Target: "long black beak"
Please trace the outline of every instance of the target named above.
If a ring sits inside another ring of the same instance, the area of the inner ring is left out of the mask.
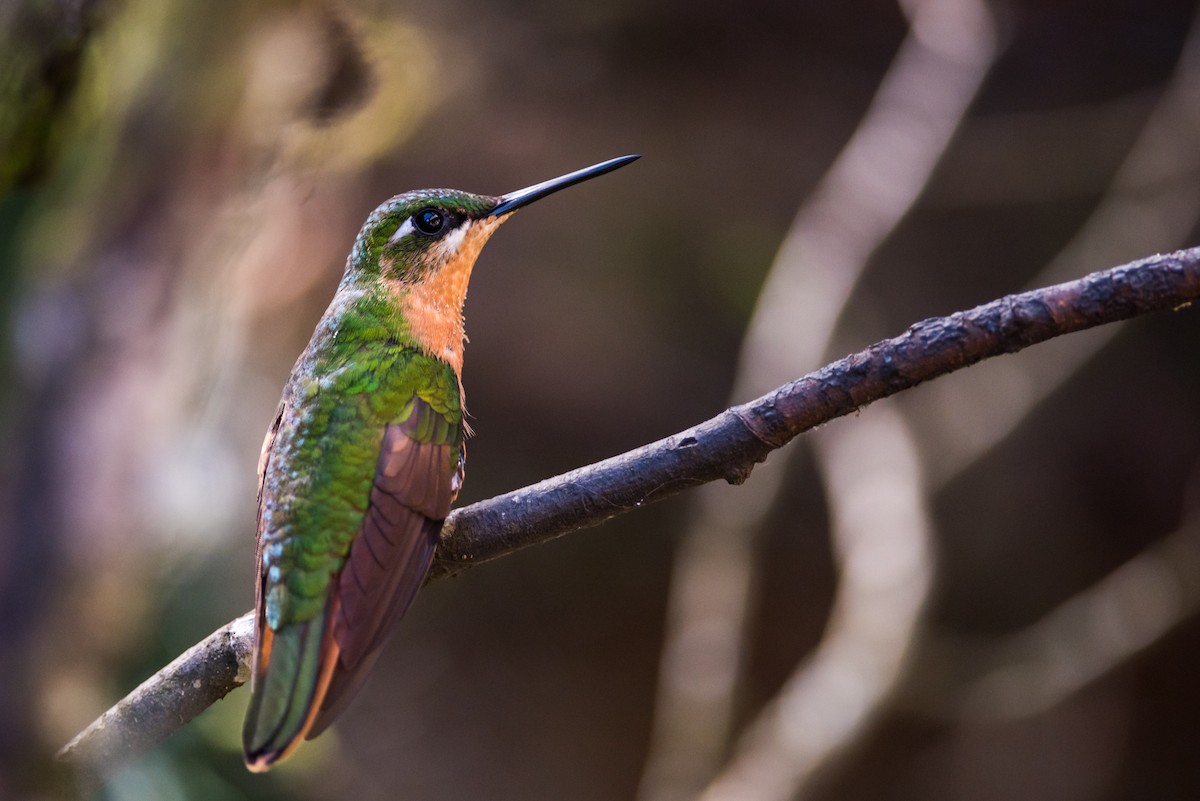
[[[562,189],[615,170],[639,158],[638,153],[612,159],[501,196],[499,204],[489,212],[487,216],[496,216],[506,214]]]

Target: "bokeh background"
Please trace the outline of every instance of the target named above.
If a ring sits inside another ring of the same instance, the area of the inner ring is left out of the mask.
[[[48,798],[63,790],[50,755],[74,733],[181,651],[253,604],[254,464],[281,386],[332,291],[361,220],[388,195],[434,185],[499,194],[615,155],[640,151],[641,162],[524,210],[485,249],[470,289],[465,379],[474,428],[462,505],[658,439],[921,319],[1197,242],[1200,201],[1200,44],[1194,0],[727,2],[667,0],[593,2],[10,0],[0,5],[0,431],[0,798]],[[989,362],[835,423],[771,461],[742,488],[689,493],[426,587],[341,723],[265,777],[243,770],[237,738],[247,693],[240,689],[106,784],[103,799],[661,799],[707,797],[854,799],[1120,799],[1200,797],[1200,533],[1200,316],[1186,308]]]

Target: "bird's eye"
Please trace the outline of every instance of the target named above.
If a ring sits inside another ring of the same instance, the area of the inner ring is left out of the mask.
[[[429,236],[435,236],[441,233],[445,229],[447,222],[446,215],[434,208],[427,208],[417,212],[413,217],[413,222],[418,231]]]

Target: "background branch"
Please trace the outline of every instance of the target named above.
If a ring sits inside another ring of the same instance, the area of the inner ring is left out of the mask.
[[[1000,52],[995,18],[987,3],[904,0],[898,5],[910,25],[856,129],[796,215],[764,281],[743,340],[730,402],[757,395],[801,369],[834,357],[832,344],[845,319],[853,319],[851,300],[872,258],[917,204],[958,133]],[[712,778],[726,753],[746,669],[751,627],[757,619],[761,559],[768,518],[785,494],[785,480],[800,451],[793,450],[761,472],[749,492],[711,484],[698,493],[673,566],[652,736],[639,791],[641,801],[671,801],[690,797]],[[841,576],[833,603],[842,625],[827,630],[831,655],[852,653],[842,637],[878,630],[855,625],[849,617],[871,606],[852,594],[871,587],[844,578],[844,571],[872,554],[859,551],[872,537],[859,535],[852,524],[830,530]],[[836,738],[813,735],[802,755],[784,748],[793,778],[819,760],[821,748],[838,749]],[[843,441],[832,437],[829,446],[812,450],[821,474],[830,477]],[[878,607],[894,613],[892,632],[908,630],[915,621],[906,613],[922,605],[885,603]],[[824,481],[827,507],[835,517],[850,499],[839,497],[837,486]],[[897,442],[907,441],[900,415],[888,415],[885,427]],[[795,674],[787,683],[789,687],[822,687]],[[774,771],[771,781],[786,796],[791,783]],[[829,665],[825,654],[814,654],[804,665]],[[883,651],[903,638],[890,638],[873,643]],[[921,536],[906,538],[895,534],[921,552]],[[793,692],[788,708],[806,706]],[[834,726],[839,735],[849,735],[850,728]],[[879,482],[856,490],[883,488]]]
[[[702,801],[789,801],[818,774],[833,769],[882,713],[904,670],[934,575],[932,518],[916,444],[898,409],[887,404],[864,415],[851,426],[829,427],[815,433],[815,444],[830,507],[831,529],[839,586],[821,644],[804,658],[776,695],[759,711],[740,736],[731,758],[699,796]]]
[[[968,638],[927,633],[905,688],[904,707],[930,717],[1005,720],[1041,714],[1156,643],[1200,609],[1200,514],[1193,512],[1180,528],[1122,565],[1094,585],[1063,602],[1034,623],[1006,637]]]
[[[994,356],[1017,351],[1050,338],[1158,310],[1183,307],[1200,297],[1200,247],[1147,259],[1056,286],[1002,298],[972,310],[916,323],[902,334],[840,360],[749,403],[732,408],[695,427],[621,455],[454,512],[446,524],[433,579],[588,526],[701,483],[720,478],[735,483],[743,481],[755,464],[802,432],[923,382]],[[92,724],[62,750],[61,756],[84,776],[107,775],[184,724],[239,683],[245,672],[230,668],[248,646],[246,627],[230,624],[143,684],[130,698]]]

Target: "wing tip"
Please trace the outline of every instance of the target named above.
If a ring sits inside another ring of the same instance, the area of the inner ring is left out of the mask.
[[[274,765],[285,760],[307,739],[306,735],[316,716],[314,712],[310,712],[303,726],[281,743],[269,747],[265,745],[257,750],[246,750],[245,744],[243,753],[245,765],[251,773],[265,773]],[[319,704],[314,704],[313,710],[319,708]]]
[[[245,764],[248,770],[253,773],[265,773],[273,764],[286,756],[285,752],[267,752],[255,754],[244,753]]]

